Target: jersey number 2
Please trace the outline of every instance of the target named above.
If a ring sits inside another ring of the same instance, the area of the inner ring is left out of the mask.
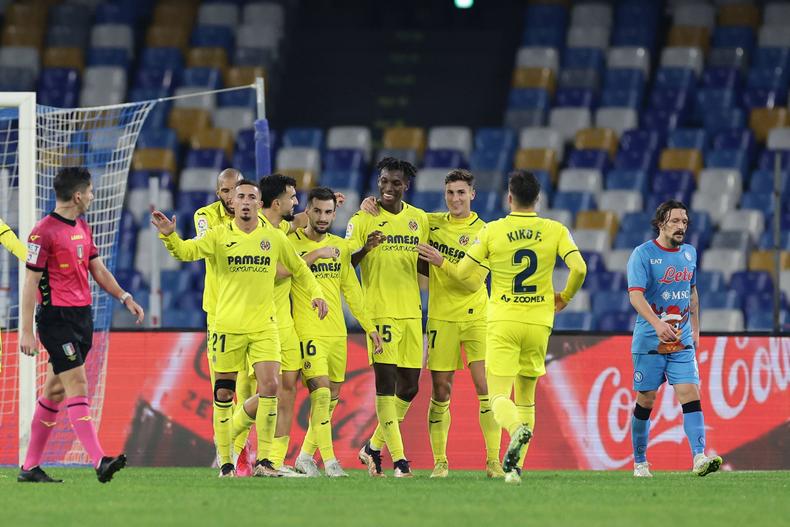
[[[513,254],[512,265],[519,266],[525,258],[527,261],[527,266],[513,278],[512,290],[513,294],[524,294],[522,293],[532,294],[537,291],[537,286],[531,285],[526,285],[525,282],[536,272],[538,263],[536,253],[528,249],[520,249]]]

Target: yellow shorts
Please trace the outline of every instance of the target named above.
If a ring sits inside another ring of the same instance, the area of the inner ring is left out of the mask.
[[[302,375],[305,380],[324,376],[328,376],[330,381],[338,383],[344,382],[346,369],[347,355],[347,337],[318,337],[300,341],[300,346],[302,362]]]
[[[486,370],[494,375],[501,376],[520,376],[535,377],[546,375],[545,359],[551,328],[546,326],[507,321],[497,321],[488,323],[486,363]]]
[[[279,337],[276,329],[273,325],[271,328],[260,332],[241,334],[225,334],[212,331],[209,336],[209,347],[210,361],[213,365],[214,371],[225,373],[244,371],[251,365],[261,362],[281,362]]]
[[[302,361],[300,351],[299,338],[293,325],[278,329],[282,357],[281,364],[281,371],[299,371],[302,366]]]
[[[462,370],[464,366],[461,354],[461,344],[463,344],[467,364],[472,362],[485,360],[487,324],[485,319],[481,319],[464,322],[458,322],[439,320],[429,318],[427,323],[426,332],[428,347],[428,353],[427,368],[432,371],[449,371]]]
[[[383,342],[383,353],[375,355],[372,340],[367,339],[369,363],[394,364],[399,367],[421,369],[423,364],[423,339],[421,318],[410,319],[374,318],[372,321],[381,337]]]

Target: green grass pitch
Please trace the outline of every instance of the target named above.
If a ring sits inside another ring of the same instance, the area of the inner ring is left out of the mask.
[[[426,471],[416,471],[415,479],[369,479],[365,471],[350,470],[351,477],[345,480],[313,479],[218,479],[214,469],[178,468],[126,468],[110,484],[100,485],[89,468],[48,468],[50,474],[67,480],[61,485],[18,484],[14,469],[0,469],[0,524],[5,526],[78,525],[82,527],[128,525],[230,526],[283,525],[409,527],[423,525],[497,527],[501,525],[641,527],[714,526],[786,526],[790,515],[790,471],[760,472],[721,472],[701,479],[686,473],[656,471],[652,479],[634,479],[629,472],[547,471],[527,472],[520,487],[507,485],[502,481],[487,480],[482,472],[454,471],[447,480],[430,480]]]

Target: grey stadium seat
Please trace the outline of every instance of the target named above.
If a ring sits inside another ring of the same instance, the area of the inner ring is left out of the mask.
[[[96,24],[91,31],[91,46],[95,48],[121,48],[126,49],[130,57],[134,55],[134,42],[132,30],[130,26],[123,24]]]
[[[607,190],[600,193],[596,198],[599,210],[607,210],[615,212],[620,220],[627,213],[641,211],[643,208],[643,197],[641,191],[627,190]]]
[[[444,191],[444,180],[447,173],[447,169],[421,169],[418,173],[415,179],[415,190],[420,192],[429,191]]]
[[[748,234],[753,244],[758,243],[764,230],[765,222],[765,217],[763,211],[744,209],[740,209],[729,212],[722,220],[720,227],[723,231],[729,231],[744,232]]]
[[[590,110],[586,108],[571,108],[561,107],[552,109],[549,115],[549,126],[559,131],[564,141],[569,142],[573,140],[577,132],[582,129],[592,127],[592,122]]]
[[[237,6],[231,3],[208,3],[200,5],[198,12],[198,25],[213,25],[234,28],[239,24],[239,10]]]
[[[602,2],[581,3],[574,6],[571,11],[571,27],[601,27],[610,28],[612,25],[612,8],[610,4]]]
[[[297,169],[309,171],[319,174],[321,166],[319,149],[298,147],[284,147],[279,149],[276,159],[276,166],[278,170]]]
[[[564,141],[560,132],[554,129],[546,127],[528,127],[521,130],[519,136],[519,148],[546,148],[554,150],[557,154],[557,159],[562,160],[564,153]]]
[[[650,72],[650,53],[646,48],[638,47],[622,46],[624,47],[614,47],[610,48],[607,54],[607,68],[611,69],[622,68],[627,68],[640,69],[644,72],[646,80]]]
[[[613,130],[617,133],[619,138],[625,131],[638,128],[638,116],[637,111],[631,108],[608,107],[598,108],[595,114],[595,126],[599,128],[609,128]]]
[[[701,49],[694,47],[678,47],[670,46],[663,49],[661,55],[661,59],[660,63],[662,67],[675,68],[685,68],[694,70],[697,76],[701,75],[704,64],[704,57]]]
[[[255,119],[254,113],[250,108],[234,107],[222,107],[214,110],[213,117],[213,124],[214,128],[222,128],[231,130],[235,136],[238,134],[239,130],[253,128]]]
[[[787,27],[781,26],[763,26],[759,29],[758,38],[758,47],[790,47],[790,32]]]
[[[545,122],[545,112],[541,109],[535,109],[533,110],[508,110],[505,115],[505,126],[512,129],[517,130],[526,127],[542,126]]]
[[[763,25],[768,26],[778,26],[786,28],[790,27],[790,4],[783,2],[771,2],[764,5],[763,20]]]
[[[216,93],[207,93],[202,95],[196,95],[180,99],[174,100],[174,106],[181,108],[193,108],[204,109],[213,112],[216,107]],[[207,91],[208,87],[187,86],[176,89],[174,94],[177,96],[194,94]]]
[[[564,225],[568,226],[573,224],[573,214],[569,210],[563,209],[544,208],[539,207],[538,214],[542,217],[555,220],[563,224]]]
[[[179,183],[179,190],[182,192],[192,192],[205,191],[210,192],[216,189],[217,171],[212,168],[186,168],[180,172]]]
[[[277,52],[282,34],[276,30],[267,26],[263,28],[256,26],[245,24],[238,27],[236,31],[236,44],[237,48],[245,48],[268,49]]]
[[[611,249],[611,239],[608,230],[590,229],[575,229],[573,232],[573,237],[578,248],[583,252],[587,251],[604,252]]]
[[[35,76],[38,76],[40,69],[40,57],[37,49],[33,47],[17,46],[2,46],[0,49],[0,66],[15,67],[27,69],[33,71]]]
[[[594,169],[572,168],[562,169],[559,175],[558,188],[559,191],[569,191],[590,192],[598,195],[603,189],[603,176],[600,170]]]
[[[472,147],[472,132],[470,128],[466,127],[433,127],[429,130],[428,139],[428,149],[450,149],[462,151],[468,160]]]
[[[633,249],[613,249],[615,250],[608,251],[603,254],[607,270],[612,271],[627,272],[627,264]]]
[[[367,127],[359,126],[336,126],[329,129],[327,135],[327,149],[333,149],[344,148],[362,150],[364,153],[366,161],[370,161],[372,147],[371,132]]]
[[[594,48],[606,50],[608,47],[610,32],[609,27],[599,27],[575,26],[568,29],[566,42],[567,48]]]
[[[790,127],[780,127],[769,130],[767,141],[767,148],[770,150],[790,150]]]
[[[701,311],[700,327],[702,331],[735,332],[740,332],[744,331],[744,321],[743,312],[739,309],[708,309]]]
[[[729,282],[730,278],[734,272],[746,270],[747,266],[747,261],[746,252],[740,252],[729,249],[720,249],[713,247],[705,251],[702,256],[701,270],[706,271],[719,271],[723,274],[725,281]]]
[[[559,53],[555,48],[541,47],[523,47],[518,50],[516,58],[516,67],[541,67],[551,69],[556,76],[559,66]]]
[[[748,251],[751,246],[750,233],[739,230],[725,230],[722,225],[722,229],[715,233],[711,242],[711,247],[718,249],[729,249],[735,251]]]
[[[600,85],[600,79],[597,71],[590,69],[565,69],[560,72],[558,84],[560,88],[578,88],[589,89],[597,91]]]
[[[697,191],[693,193],[691,206],[692,210],[707,211],[711,218],[716,225],[720,224],[726,214],[734,210],[737,202],[736,198],[730,194],[707,194],[701,191]]]
[[[722,193],[730,194],[734,197],[736,202],[740,201],[742,189],[742,176],[738,170],[734,169],[704,169],[699,174],[698,178],[699,182],[698,191],[707,194],[716,195]]]
[[[678,26],[692,26],[705,27],[712,32],[716,22],[716,9],[711,5],[703,3],[694,3],[690,4],[677,6],[673,14],[673,25]]]
[[[274,2],[257,2],[255,3],[249,3],[244,6],[243,13],[243,19],[245,24],[260,25],[270,25],[282,28],[285,24],[285,12],[282,6]]]

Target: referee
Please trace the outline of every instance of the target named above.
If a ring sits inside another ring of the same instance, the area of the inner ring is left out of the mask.
[[[65,400],[67,413],[77,437],[90,456],[99,481],[106,484],[127,462],[124,454],[114,457],[105,456],[92,421],[89,405],[87,380],[84,363],[91,348],[93,335],[92,302],[88,272],[103,289],[116,298],[142,323],[144,310],[123,290],[103,263],[93,242],[91,229],[82,216],[88,209],[93,199],[91,176],[85,167],[67,167],[59,170],[54,180],[56,199],[55,210],[38,222],[28,238],[25,280],[21,302],[21,327],[20,350],[29,357],[39,352],[32,324],[35,306],[39,340],[50,356],[42,397],[38,398],[31,426],[30,443],[18,477],[19,482],[62,482],[48,476],[39,465],[49,436],[55,424],[59,405]]]

